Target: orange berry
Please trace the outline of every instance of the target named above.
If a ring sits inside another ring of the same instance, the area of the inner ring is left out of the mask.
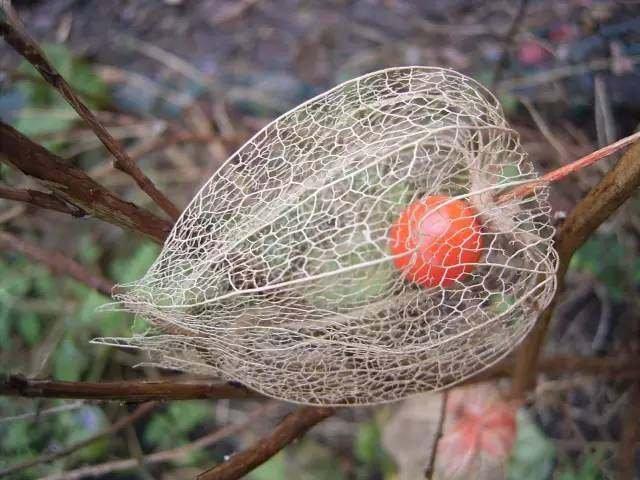
[[[465,200],[453,200],[446,196],[428,196],[409,205],[401,214],[389,231],[390,250],[396,267],[403,272],[408,280],[426,287],[442,286],[447,288],[466,274],[471,272],[480,258],[482,245],[481,228],[475,209]]]

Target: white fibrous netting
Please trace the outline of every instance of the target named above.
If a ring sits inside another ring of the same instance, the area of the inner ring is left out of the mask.
[[[557,260],[545,188],[526,198],[497,201],[500,194],[537,176],[521,150],[518,136],[507,124],[497,100],[477,82],[451,70],[409,66],[376,72],[347,82],[295,108],[268,125],[228,159],[192,200],[169,236],[158,259],[143,278],[125,286],[117,300],[151,325],[146,333],[128,338],[101,338],[99,342],[140,348],[150,353],[154,365],[237,381],[266,395],[295,402],[326,405],[372,404],[396,400],[418,392],[440,389],[455,384],[501,359],[523,338],[554,293]],[[433,195],[463,200],[474,207],[481,230],[481,254],[469,272],[447,285],[426,286],[412,281],[395,265],[390,249],[389,229],[409,204]]]

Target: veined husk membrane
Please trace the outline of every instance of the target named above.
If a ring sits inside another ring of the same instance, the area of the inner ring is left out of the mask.
[[[452,70],[408,66],[375,72],[344,83],[290,111],[267,126],[228,159],[196,195],[175,226],[157,260],[142,279],[123,286],[117,300],[151,325],[146,333],[128,338],[100,338],[96,342],[146,349],[155,365],[237,381],[269,396],[301,403],[327,405],[375,404],[453,385],[501,359],[523,338],[554,294],[557,262],[546,192],[543,187],[527,198],[497,202],[498,194],[537,176],[521,150],[518,136],[507,124],[497,99],[477,82]],[[390,226],[407,205],[430,194],[466,199],[476,210],[482,227],[482,256],[473,270],[450,286],[426,288],[408,281],[394,266],[388,246]]]

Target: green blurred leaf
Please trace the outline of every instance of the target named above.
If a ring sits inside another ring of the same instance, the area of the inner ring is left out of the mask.
[[[536,479],[544,479],[548,477],[553,468],[555,456],[555,449],[552,443],[542,432],[530,417],[526,411],[520,410],[517,416],[517,436],[508,465],[507,480]]]
[[[102,246],[90,235],[82,235],[79,241],[78,251],[77,255],[79,261],[85,264],[95,264],[99,259],[103,252]]]
[[[17,451],[27,449],[30,444],[30,427],[28,422],[12,422],[2,427],[0,438],[2,449],[6,451]]]
[[[174,402],[170,403],[166,412],[154,416],[148,424],[144,432],[144,440],[157,447],[166,448],[182,443],[186,443],[189,433],[196,428],[210,420],[213,415],[213,411],[210,401],[197,401]],[[166,434],[171,431],[171,436]]]
[[[354,444],[354,451],[355,457],[361,464],[359,470],[363,476],[376,471],[381,471],[386,474],[393,472],[395,468],[393,462],[384,449],[381,442],[381,431],[377,422],[373,420],[359,425]]]
[[[636,277],[640,278],[640,272],[635,268],[640,268],[640,261],[631,251],[618,241],[615,235],[603,234],[595,234],[574,254],[570,263],[570,268],[591,274],[605,286],[613,299],[619,301],[623,299],[632,284],[637,283]]]
[[[112,276],[120,283],[127,283],[138,279],[143,276],[159,254],[159,247],[152,244],[145,243],[136,249],[132,256],[128,258],[121,258],[117,260],[112,264],[111,269]]]
[[[32,312],[25,312],[16,323],[17,330],[25,342],[29,346],[34,346],[39,339],[40,339],[41,327],[40,321],[37,315]]]
[[[345,475],[340,469],[339,462],[336,462],[335,454],[329,446],[322,445],[306,436],[296,447],[292,454],[296,461],[287,464],[287,476],[278,478],[295,478],[301,480],[345,480]]]
[[[605,452],[598,450],[597,451],[585,454],[583,458],[582,466],[581,464],[577,470],[572,467],[559,467],[560,472],[557,476],[557,480],[601,480],[605,478],[601,471],[599,465]]]
[[[83,100],[92,108],[100,108],[108,102],[109,96],[108,86],[103,82],[101,78],[94,74],[92,68],[83,60],[73,55],[66,45],[46,43],[41,46],[49,60],[77,92],[84,96]],[[23,60],[17,71],[30,78],[19,83],[20,87],[35,106],[49,106],[61,97],[58,92],[44,81],[36,70],[27,62]]]
[[[285,457],[283,453],[281,452],[259,467],[251,472],[248,479],[255,480],[271,480],[284,479],[288,478],[286,470]]]
[[[57,380],[70,381],[76,381],[80,379],[86,365],[86,355],[76,346],[71,338],[67,337],[60,344],[54,353],[53,362],[53,368],[54,376]]]

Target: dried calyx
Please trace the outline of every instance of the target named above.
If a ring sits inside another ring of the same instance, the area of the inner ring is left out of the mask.
[[[507,124],[497,100],[477,82],[456,72],[437,68],[414,67],[383,70],[346,82],[284,114],[262,130],[229,159],[200,190],[178,221],[156,262],[142,279],[126,286],[118,300],[151,325],[147,333],[123,339],[103,338],[98,342],[142,348],[161,366],[236,380],[267,395],[300,403],[331,405],[371,404],[395,400],[418,392],[444,388],[462,380],[503,358],[530,329],[537,315],[553,297],[557,262],[545,188],[541,185],[528,195],[496,200],[498,194],[538,178],[522,152],[516,133]]]

